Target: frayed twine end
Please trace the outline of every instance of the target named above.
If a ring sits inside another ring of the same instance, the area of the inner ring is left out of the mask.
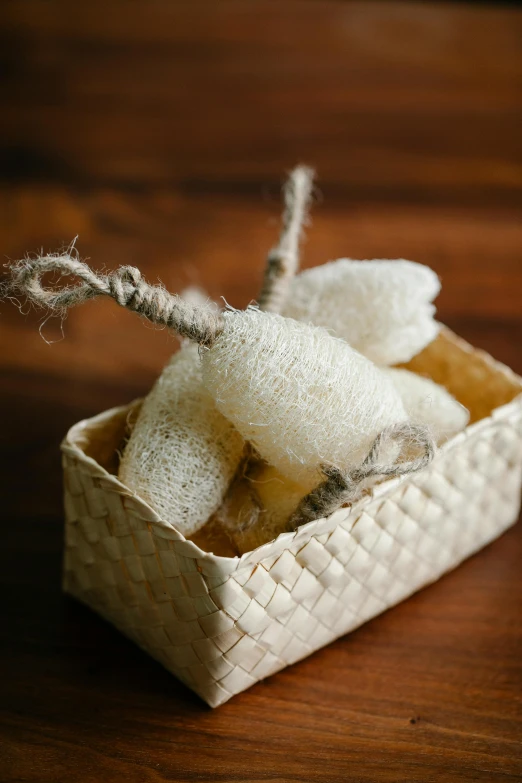
[[[171,294],[162,286],[149,284],[142,279],[140,271],[133,266],[123,266],[111,273],[99,275],[80,259],[72,246],[67,252],[27,258],[8,266],[10,278],[5,285],[8,296],[22,295],[28,302],[63,316],[69,308],[83,303],[99,296],[109,296],[122,306],[143,316],[153,323],[171,328],[180,335],[207,347],[212,345],[223,329],[223,316],[208,306],[187,301],[179,296]],[[42,277],[49,272],[58,273],[62,276],[71,275],[77,277],[81,282],[75,285],[49,288],[42,286]]]

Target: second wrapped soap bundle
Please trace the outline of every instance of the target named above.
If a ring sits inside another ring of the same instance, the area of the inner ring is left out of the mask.
[[[121,457],[119,475],[122,482],[186,537],[219,528],[241,554],[308,520],[324,516],[355,499],[380,478],[412,472],[425,466],[433,457],[435,445],[467,426],[468,412],[447,391],[430,380],[393,365],[407,362],[429,344],[439,332],[433,302],[441,287],[436,274],[426,266],[403,260],[355,261],[343,258],[298,274],[299,243],[311,193],[312,174],[302,166],[292,172],[285,188],[285,210],[280,241],[268,256],[264,284],[256,307],[219,311],[214,304],[168,293],[163,287],[146,284],[136,268],[124,267],[109,275],[98,275],[71,254],[25,260],[11,267],[12,287],[35,303],[59,311],[101,295],[110,296],[121,305],[177,332],[184,341],[142,404]],[[49,270],[79,277],[81,284],[59,289],[42,287],[41,276]]]

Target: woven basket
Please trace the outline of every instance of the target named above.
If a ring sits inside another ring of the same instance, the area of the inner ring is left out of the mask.
[[[239,558],[215,556],[187,540],[117,479],[117,450],[122,444],[129,407],[115,409],[73,426],[63,444],[66,525],[65,538],[64,589],[105,617],[214,707],[262,679],[295,662],[355,628],[435,580],[503,532],[517,519],[522,465],[522,378],[444,329],[438,338],[408,366],[444,385],[472,412],[469,428],[445,444],[429,468],[410,477],[383,482],[351,508],[342,508],[329,517],[311,522]]]

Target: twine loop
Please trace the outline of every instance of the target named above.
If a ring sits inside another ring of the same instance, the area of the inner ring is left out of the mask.
[[[333,465],[322,465],[321,470],[326,479],[306,496],[290,519],[289,528],[291,530],[306,522],[328,516],[343,505],[351,504],[361,496],[369,479],[392,478],[416,472],[428,466],[434,457],[436,448],[432,435],[426,426],[402,423],[384,429],[375,439],[368,454],[360,466],[349,472],[344,472]],[[395,442],[401,447],[397,458],[389,464],[379,462],[385,449]],[[401,459],[407,451],[418,451],[417,456],[407,459]]]
[[[99,296],[109,296],[121,306],[139,314],[156,324],[166,326],[174,330],[181,336],[186,337],[206,347],[212,345],[223,329],[223,317],[205,305],[191,303],[176,295],[170,293],[161,285],[151,285],[143,279],[139,270],[131,266],[123,266],[108,274],[96,274],[88,265],[68,253],[59,256],[50,255],[22,261],[10,267],[11,281],[9,288],[13,293],[22,293],[31,302],[54,311],[63,311]],[[43,274],[56,271],[62,275],[72,275],[82,280],[80,284],[56,288],[45,288],[42,284]]]

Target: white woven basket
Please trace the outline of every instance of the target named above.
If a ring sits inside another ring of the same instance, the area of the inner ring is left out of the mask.
[[[64,589],[97,611],[148,652],[214,707],[269,675],[306,656],[363,623],[439,577],[503,532],[517,519],[522,465],[522,380],[486,354],[475,350],[444,328],[439,338],[408,366],[444,385],[471,411],[472,421],[467,430],[446,443],[428,469],[410,477],[383,482],[353,507],[341,509],[238,558],[214,556],[181,535],[116,478],[117,450],[122,444],[129,407],[112,410],[73,426],[63,443],[66,515]]]

